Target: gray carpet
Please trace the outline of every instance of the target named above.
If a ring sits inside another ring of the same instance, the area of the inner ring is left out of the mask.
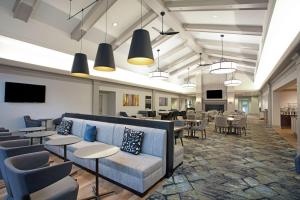
[[[296,154],[296,150],[291,146],[274,131],[263,126],[263,122],[255,119],[248,119],[247,135],[242,137],[234,135],[226,135],[215,133],[213,127],[212,123],[208,129],[208,136],[206,140],[196,139],[184,139],[184,163],[175,172],[171,178],[164,180],[162,185],[154,193],[149,196],[148,200],[157,199],[166,199],[170,200],[187,199],[269,199],[280,199],[285,200],[300,199],[300,176],[294,172],[294,158]]]

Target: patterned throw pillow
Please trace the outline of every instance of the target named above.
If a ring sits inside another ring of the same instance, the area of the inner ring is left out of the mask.
[[[67,120],[62,120],[59,126],[57,126],[57,133],[63,135],[67,135],[71,134],[72,124],[73,126],[73,121],[69,120],[71,121]]]
[[[141,152],[143,139],[144,135],[144,132],[142,131],[138,131],[130,129],[125,127],[124,132],[123,138],[122,145],[120,149],[123,151],[137,155]]]

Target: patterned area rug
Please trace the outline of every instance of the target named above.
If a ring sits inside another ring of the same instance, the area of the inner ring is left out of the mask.
[[[265,128],[262,121],[254,119],[248,119],[247,136],[226,135],[220,134],[214,132],[213,123],[208,129],[208,136],[206,140],[198,139],[184,139],[184,164],[178,167],[172,177],[164,180],[162,185],[152,194],[148,198],[149,200],[158,199],[168,200],[189,199],[221,199],[278,199],[285,200],[300,199],[300,175],[297,175],[294,170],[294,159],[297,151],[283,139],[272,129]]]

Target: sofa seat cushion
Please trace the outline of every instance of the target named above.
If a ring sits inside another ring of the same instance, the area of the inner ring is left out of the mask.
[[[83,141],[77,142],[79,143],[72,144],[67,146],[67,150],[69,150],[71,152],[75,152],[77,150],[82,148],[91,146],[96,145],[103,144],[103,143],[95,141],[96,142],[90,142],[82,140]]]
[[[153,156],[146,154],[133,155],[133,154],[121,151],[119,151],[119,152],[113,155],[103,159],[100,159],[100,166],[102,164],[115,169],[124,173],[129,174],[136,177],[143,178],[147,177],[148,176],[157,170],[161,168],[163,168],[163,163],[161,158],[159,157]]]

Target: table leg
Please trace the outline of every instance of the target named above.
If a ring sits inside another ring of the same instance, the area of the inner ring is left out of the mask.
[[[67,147],[66,149],[67,145],[64,145],[64,162],[68,161],[67,160]]]

